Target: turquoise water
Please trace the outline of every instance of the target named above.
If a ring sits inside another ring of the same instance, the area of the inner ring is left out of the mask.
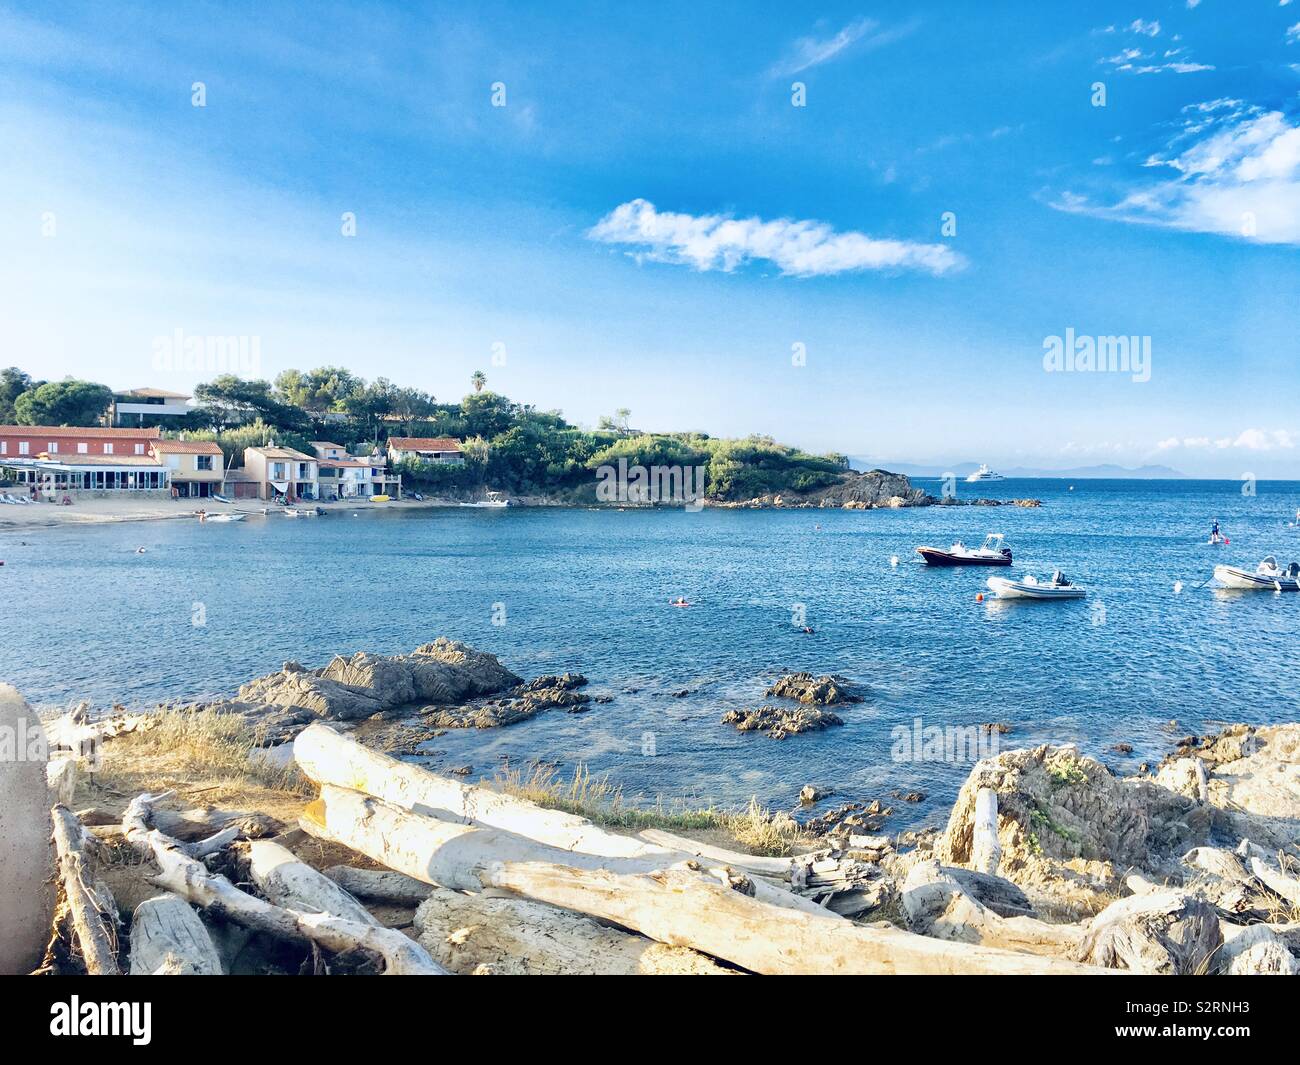
[[[931,797],[905,817],[934,820],[967,774],[968,765],[891,760],[892,727],[1007,721],[1015,727],[1003,746],[1072,741],[1121,770],[1165,752],[1172,737],[1163,724],[1177,718],[1180,733],[1210,730],[1218,722],[1300,720],[1300,697],[1294,683],[1300,596],[1196,590],[1218,560],[1253,565],[1270,552],[1286,563],[1300,557],[1300,531],[1287,525],[1300,505],[1300,483],[1262,483],[1250,498],[1233,482],[1051,481],[1012,481],[980,486],[980,494],[1044,499],[1042,509],[964,507],[890,511],[597,511],[560,509],[363,511],[337,507],[318,520],[288,521],[277,515],[224,525],[170,522],[0,533],[0,637],[6,678],[42,706],[80,700],[133,705],[222,694],[292,658],[317,666],[339,651],[399,652],[443,634],[491,651],[521,675],[579,669],[615,700],[580,716],[554,712],[507,729],[447,734],[431,745],[431,765],[473,764],[476,776],[491,776],[503,759],[537,758],[606,771],[632,794],[789,805],[805,782],[833,786],[847,798],[871,798],[894,788],[924,789]],[[757,705],[774,675],[791,669],[841,673],[868,686],[867,702],[841,710],[846,727],[775,741],[719,724],[725,709]],[[1061,568],[1091,593],[1085,602],[978,604],[987,570],[928,570],[910,562],[915,545],[976,541],[989,531],[1004,532],[1016,555],[1013,573]],[[1233,543],[1220,549],[1204,543],[1215,516]],[[804,604],[812,636],[791,625],[797,604]],[[1134,745],[1132,757],[1108,751],[1117,740]],[[689,610],[667,605],[678,594],[693,602]],[[207,623],[191,623],[199,602]]]

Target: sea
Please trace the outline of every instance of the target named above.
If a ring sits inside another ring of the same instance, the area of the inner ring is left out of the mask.
[[[897,808],[891,828],[941,823],[974,758],[997,749],[1070,742],[1122,773],[1159,759],[1178,738],[1237,722],[1299,721],[1300,594],[1224,591],[1206,583],[1219,561],[1253,568],[1263,556],[1300,560],[1300,482],[1010,480],[958,487],[958,495],[1040,499],[1040,508],[972,506],[860,511],[825,510],[454,508],[400,510],[335,504],[316,520],[287,520],[279,513],[226,524],[173,521],[0,531],[0,677],[47,711],[86,700],[99,709],[218,697],[292,659],[314,668],[353,650],[398,653],[444,635],[493,653],[521,676],[577,671],[589,677],[588,694],[612,697],[578,715],[556,710],[501,729],[452,731],[429,742],[420,758],[433,768],[472,765],[471,779],[491,779],[507,765],[552,764],[561,778],[580,768],[608,777],[630,802],[791,808],[804,784],[833,789],[845,802],[880,798]],[[840,675],[863,690],[864,702],[836,708],[844,725],[778,740],[721,723],[727,710],[759,707],[775,677],[796,670]],[[1013,575],[1061,570],[1089,593],[1082,601],[1001,603],[984,588],[987,577],[1007,570],[926,568],[913,551],[919,545],[975,544],[990,532],[1003,533],[1014,554]],[[967,729],[993,722],[1010,726],[972,750]],[[891,801],[895,790],[923,792],[919,804]],[[1231,543],[1207,543],[1215,519]],[[915,743],[942,734],[957,742]]]

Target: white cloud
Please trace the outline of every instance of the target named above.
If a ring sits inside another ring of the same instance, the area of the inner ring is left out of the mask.
[[[1189,9],[1194,9],[1199,6],[1200,0],[1186,0],[1186,7]],[[1287,2],[1287,0],[1283,0],[1283,3]]]
[[[1242,430],[1236,437],[1226,436],[1212,439],[1206,436],[1178,438],[1170,437],[1157,443],[1156,450],[1164,452],[1180,448],[1190,450],[1241,450],[1259,452],[1294,449],[1300,441],[1296,434],[1286,429],[1265,430],[1256,428]]]
[[[1300,22],[1299,22],[1287,28],[1286,33],[1286,40],[1288,44],[1300,41]]]
[[[881,29],[879,23],[872,19],[857,18],[830,37],[822,38],[807,35],[794,41],[787,55],[771,68],[771,76],[790,76],[827,62],[861,42],[863,48],[872,48],[891,43],[911,33],[916,24],[909,24],[891,29]]]
[[[1134,20],[1128,27],[1130,31],[1153,38],[1159,35],[1161,31],[1161,25],[1158,20],[1153,20],[1149,22],[1143,20],[1139,18]]]
[[[1063,193],[1055,203],[1057,209],[1190,231],[1234,236],[1259,243],[1300,244],[1300,122],[1277,112],[1243,107],[1236,101],[1222,100],[1183,109],[1188,116],[1183,128],[1166,149],[1147,160],[1146,167],[1171,169],[1177,177],[1135,188],[1109,207],[1100,205],[1076,194]]]
[[[615,208],[589,231],[589,238],[606,243],[635,246],[639,255],[654,261],[688,265],[700,271],[720,269],[729,272],[749,261],[764,260],[775,264],[784,275],[805,277],[830,275],[859,270],[910,269],[941,275],[964,265],[964,259],[946,245],[875,238],[856,231],[840,232],[820,221],[780,219],[768,222],[756,217],[740,219],[718,214],[697,216],[679,212],[661,212],[645,199],[636,199]]]

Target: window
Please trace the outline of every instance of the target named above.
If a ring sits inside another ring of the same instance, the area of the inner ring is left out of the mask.
[[[114,452],[114,445],[111,443],[103,443],[103,454],[108,455],[112,455]]]
[[[209,455],[200,455],[196,457],[196,468],[201,471],[211,471],[213,468],[213,456]]]
[[[144,444],[140,443],[134,444],[134,454],[138,456],[144,454]]]
[[[29,441],[20,441],[18,445],[18,454],[24,456],[29,454]]]
[[[50,441],[47,445],[47,453],[54,454],[58,453],[58,441]]]
[[[77,454],[88,454],[88,444],[84,442],[79,442],[77,445]]]
[[[7,454],[7,448],[8,446],[7,441],[0,440],[0,455],[3,455]]]

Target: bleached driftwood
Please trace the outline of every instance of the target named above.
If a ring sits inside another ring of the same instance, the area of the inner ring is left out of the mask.
[[[294,739],[294,760],[305,775],[318,784],[331,784],[374,796],[401,808],[506,830],[563,850],[610,857],[663,856],[664,848],[605,830],[586,819],[559,811],[545,809],[527,801],[489,789],[438,776],[418,766],[398,760],[371,749],[321,723],[313,723]]]
[[[1228,975],[1300,975],[1300,959],[1289,949],[1285,940],[1272,925],[1262,924],[1238,926],[1224,924],[1225,940],[1216,960],[1220,971]]]
[[[139,904],[133,913],[130,942],[130,975],[221,975],[223,971],[219,957],[206,928],[191,906],[176,894],[164,893]]]
[[[1270,867],[1258,857],[1251,857],[1250,866],[1254,876],[1279,897],[1294,907],[1300,908],[1300,881]]]
[[[1054,925],[1026,916],[1002,917],[981,903],[961,885],[951,871],[944,869],[936,859],[917,863],[909,872],[902,891],[902,901],[910,929],[919,934],[953,942],[970,943],[1042,955],[1063,956],[1071,954],[1082,940],[1085,931],[1077,925]]]
[[[596,856],[564,852],[499,831],[441,821],[353,791],[325,785],[321,799],[305,808],[302,828],[348,846],[385,865],[430,884],[460,890],[496,888],[615,923],[670,945],[686,946],[759,973],[1083,973],[1099,971],[1069,962],[970,945],[946,943],[894,929],[871,928],[768,904],[753,897],[754,881],[723,866],[706,869],[694,859],[658,870],[615,872],[600,867]],[[629,859],[619,864],[626,868],[641,860]]]
[[[70,914],[73,928],[88,973],[92,975],[116,975],[120,973],[114,946],[114,937],[106,926],[102,902],[89,885],[90,873],[84,850],[85,835],[80,823],[66,806],[58,803],[51,811],[53,834],[65,904]]]
[[[717,975],[735,973],[689,948],[670,946],[602,924],[586,916],[502,892],[462,893],[420,884],[428,896],[416,912],[414,923],[420,942],[435,959],[457,974],[532,975]]]
[[[1092,919],[1076,956],[1088,962],[1142,973],[1192,975],[1206,972],[1223,941],[1219,918],[1214,907],[1198,896],[1179,890],[1168,889],[1153,893],[1130,896],[1113,903]]]
[[[1001,857],[1001,848],[998,837],[998,811],[997,794],[991,787],[979,788],[976,798],[972,828],[972,864],[977,871],[989,874],[996,874]]]
[[[618,866],[618,871],[631,872],[663,868],[693,854],[607,831],[586,819],[539,806],[489,789],[442,778],[420,767],[391,758],[317,723],[302,731],[294,740],[294,758],[306,777],[323,786],[335,786],[377,797],[399,808],[425,814],[448,823],[458,821],[490,831],[502,831],[521,841],[530,841],[568,854],[568,863],[588,868],[610,867],[610,860],[643,864]],[[758,879],[754,890],[764,901],[831,919],[840,918],[800,894]],[[744,857],[770,876],[784,875],[787,883],[801,875],[792,860]]]
[[[789,858],[768,857],[744,854],[672,834],[663,830],[647,829],[640,832],[640,838],[664,850],[726,864],[750,874],[780,880],[788,880],[792,862]]]
[[[46,765],[47,784],[54,802],[66,806],[71,805],[79,775],[79,760],[75,755],[63,754],[51,758]]]
[[[283,908],[239,890],[225,877],[211,872],[175,840],[150,827],[150,810],[155,797],[143,794],[132,800],[123,818],[123,831],[130,844],[157,864],[159,872],[152,878],[154,883],[204,908],[215,907],[222,916],[248,928],[288,939],[312,941],[334,952],[362,949],[381,956],[385,964],[385,974],[440,974],[444,972],[418,945],[399,932],[322,913],[306,913]]]
[[[326,913],[362,924],[380,926],[380,922],[348,892],[327,876],[301,861],[288,849],[273,841],[263,840],[249,843],[250,873],[253,881],[269,900],[279,906],[302,912]]]
[[[429,897],[434,889],[429,885],[404,874],[388,870],[372,870],[343,865],[336,865],[323,870],[325,875],[353,896],[401,904],[419,904]]]

